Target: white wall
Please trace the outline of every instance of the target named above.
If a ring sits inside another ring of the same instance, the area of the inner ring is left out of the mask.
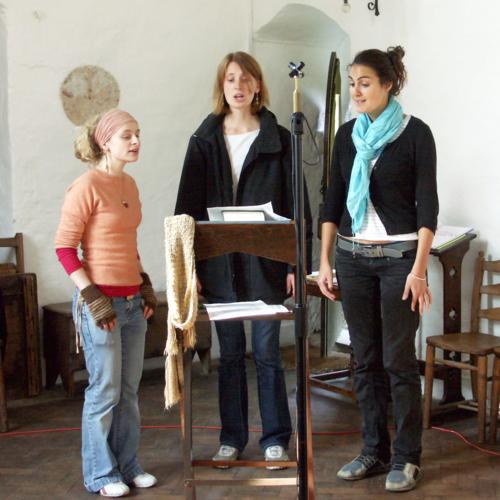
[[[7,86],[7,31],[4,8],[0,3],[0,237],[9,237],[13,236],[12,212],[12,194],[10,157],[8,119]],[[10,252],[4,250],[0,250],[0,259],[2,260],[10,258]]]
[[[139,185],[144,205],[144,221],[140,230],[140,253],[158,288],[164,288],[162,217],[172,212],[187,139],[210,108],[211,87],[216,64],[227,51],[249,48],[252,34],[271,20],[288,0],[186,0],[182,2],[159,0],[100,1],[4,0],[6,29],[0,25],[0,34],[7,32],[8,106],[12,174],[13,230],[25,233],[27,269],[38,274],[40,304],[68,299],[72,288],[52,253],[52,241],[65,188],[84,168],[71,156],[74,128],[64,114],[58,96],[60,83],[74,67],[84,64],[98,64],[116,76],[122,90],[121,106],[138,116],[143,130],[144,145],[139,164],[129,166]],[[366,8],[366,2],[353,0],[350,14],[341,13],[342,0],[303,0],[305,4],[316,7],[335,20],[350,37],[352,55],[363,48],[402,44],[407,50],[408,85],[401,99],[405,109],[426,121],[434,132],[438,150],[438,175],[441,204],[440,222],[473,226],[480,232],[464,262],[464,321],[467,325],[472,261],[479,247],[494,257],[500,256],[500,237],[497,220],[500,202],[496,192],[500,179],[496,149],[497,84],[500,69],[496,62],[500,36],[497,29],[500,4],[494,0],[459,2],[452,0],[382,0],[379,18]],[[424,334],[442,331],[439,267],[434,260],[431,266],[435,306],[430,316],[424,320]],[[8,151],[8,143],[0,142],[1,151]],[[9,170],[0,162],[0,176]],[[282,83],[288,88],[288,75]]]
[[[163,241],[163,217],[172,214],[183,158],[189,137],[204,116],[210,111],[212,84],[216,66],[225,52],[248,46],[248,27],[240,22],[249,18],[249,5],[245,2],[214,0],[178,2],[161,0],[149,1],[88,0],[84,2],[47,0],[6,0],[8,46],[10,131],[13,169],[13,193],[15,230],[25,233],[26,269],[37,274],[40,305],[69,299],[72,287],[55,257],[53,241],[65,189],[73,179],[83,172],[85,167],[72,156],[75,128],[65,115],[59,97],[60,85],[70,71],[83,64],[96,64],[111,72],[121,87],[120,106],[134,114],[140,122],[143,139],[140,162],[127,167],[138,183],[143,203],[143,221],[139,233],[140,252],[145,267],[150,273],[157,288],[164,289]],[[233,28],[220,30],[221,18]]]

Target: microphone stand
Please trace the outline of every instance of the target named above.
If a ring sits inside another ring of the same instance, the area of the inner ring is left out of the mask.
[[[291,62],[288,67],[292,70],[289,75],[294,80],[295,88],[293,94],[293,112],[291,118],[292,152],[292,159],[294,183],[294,212],[296,232],[296,251],[295,290],[295,346],[297,391],[296,395],[297,417],[298,495],[299,500],[311,500],[315,495],[308,490],[313,490],[312,480],[309,482],[308,465],[308,452],[308,403],[307,399],[308,387],[307,372],[306,368],[308,347],[307,342],[307,311],[305,287],[305,271],[306,253],[304,209],[304,186],[302,162],[302,140],[304,116],[301,111],[300,79],[304,76],[302,69],[305,63],[301,62],[297,65]]]

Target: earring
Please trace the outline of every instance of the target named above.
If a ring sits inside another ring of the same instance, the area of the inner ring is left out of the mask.
[[[254,100],[256,106],[258,107],[260,104],[260,93],[255,93]]]

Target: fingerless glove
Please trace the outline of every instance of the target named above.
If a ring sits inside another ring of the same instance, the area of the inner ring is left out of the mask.
[[[103,294],[95,284],[91,284],[80,291],[80,293],[88,307],[89,310],[96,324],[99,328],[103,328],[104,324],[108,323],[117,317],[113,309],[111,298]]]
[[[142,284],[140,286],[140,292],[142,296],[144,301],[144,305],[150,307],[154,312],[157,304],[157,299],[150,279],[147,273],[143,272],[140,274],[143,280]]]

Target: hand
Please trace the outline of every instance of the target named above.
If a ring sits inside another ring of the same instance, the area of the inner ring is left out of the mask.
[[[403,300],[407,300],[411,292],[412,299],[411,306],[411,310],[414,311],[418,301],[419,313],[422,316],[425,310],[429,310],[432,303],[432,295],[427,283],[427,279],[421,279],[411,272],[407,277],[402,299]]]
[[[91,284],[81,290],[80,293],[88,308],[90,313],[98,327],[107,331],[112,331],[116,325],[116,314],[113,309],[111,298],[103,294],[95,284]]]
[[[143,309],[143,313],[144,317],[146,320],[153,316],[154,312],[155,312],[154,309],[145,304]]]
[[[102,322],[99,327],[109,332],[111,332],[113,331],[115,327],[117,322],[117,318],[116,317],[112,320],[107,322]]]
[[[321,264],[317,281],[319,287],[322,293],[330,300],[334,301],[337,299],[333,293],[334,288],[333,285],[333,273],[330,264]]]
[[[147,319],[154,314],[157,303],[157,299],[150,279],[148,274],[142,271],[140,274],[143,280],[139,290],[144,301],[144,306],[143,310],[144,318]]]
[[[291,296],[295,299],[295,277],[294,273],[287,273],[286,280],[286,290],[287,296]]]

